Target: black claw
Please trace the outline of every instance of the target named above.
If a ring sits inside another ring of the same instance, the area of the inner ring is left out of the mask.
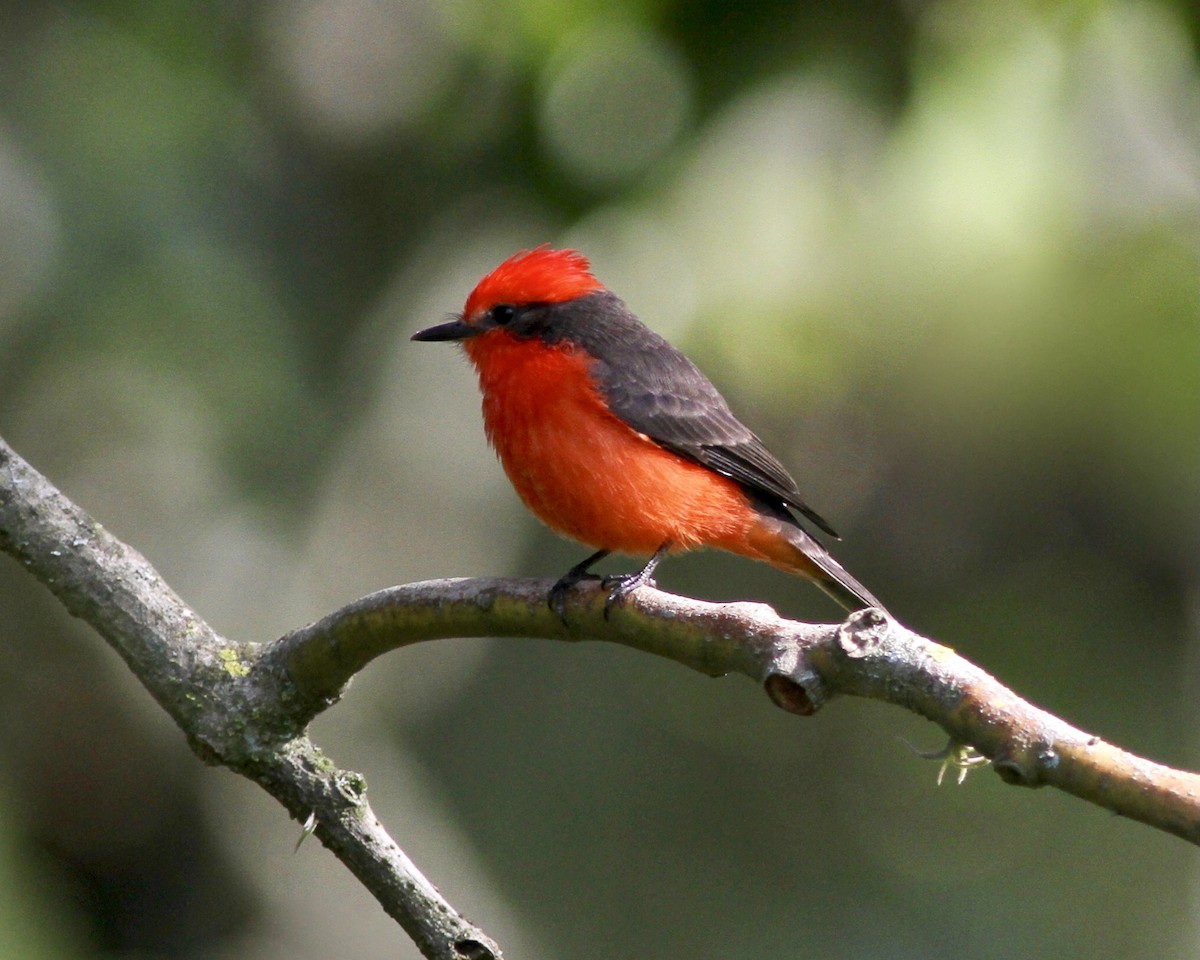
[[[588,581],[601,581],[601,576],[587,572],[574,575],[568,574],[560,578],[551,588],[548,595],[548,608],[557,615],[562,623],[566,626],[566,616],[565,616],[567,596],[570,590],[578,583]]]
[[[606,622],[609,618],[610,610],[614,604],[618,603],[643,586],[655,586],[652,574],[669,549],[669,544],[663,544],[637,573],[608,576],[601,582],[604,588],[612,588],[605,602],[603,614]]]
[[[610,575],[602,578],[590,572],[588,568],[609,554],[609,550],[600,550],[572,568],[552,586],[547,598],[549,609],[558,616],[563,625],[567,625],[565,613],[567,593],[575,584],[587,580],[598,580],[604,589],[610,590],[603,609],[604,620],[608,620],[611,607],[643,586],[655,586],[652,574],[658,564],[667,553],[670,545],[664,543],[639,571],[632,574]]]
[[[601,580],[600,576],[589,572],[588,568],[608,555],[609,551],[600,550],[573,567],[554,584],[549,592],[547,599],[549,609],[556,614],[565,627],[566,625],[566,603],[568,591],[578,583],[590,580]]]
[[[655,587],[656,583],[645,569],[634,574],[614,575],[605,577],[601,582],[603,588],[610,590],[604,605],[603,615],[605,620],[609,619],[610,611],[613,605],[623,602],[628,596],[644,586]]]

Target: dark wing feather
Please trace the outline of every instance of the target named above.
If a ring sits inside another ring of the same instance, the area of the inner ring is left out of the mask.
[[[769,506],[794,508],[831,537],[838,537],[829,524],[805,504],[793,478],[750,429],[739,421],[707,377],[683,354],[637,320],[619,299],[605,291],[575,302],[565,316],[560,305],[555,325],[559,334],[581,344],[595,360],[594,373],[610,409],[627,424],[665,448],[732,479]]]

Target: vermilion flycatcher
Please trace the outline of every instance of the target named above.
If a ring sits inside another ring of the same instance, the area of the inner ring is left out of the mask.
[[[638,573],[604,578],[610,606],[647,582],[665,554],[707,545],[759,560],[814,582],[848,610],[883,606],[797,522],[793,509],[833,538],[833,528],[803,502],[794,479],[754,434],[734,416],[724,398],[688,358],[647,327],[591,274],[588,261],[575,251],[541,248],[516,254],[483,278],[469,295],[461,316],[413,335],[418,341],[460,341],[478,373],[486,433],[520,498],[549,527],[597,550],[558,580],[550,594],[550,606],[562,615],[566,591],[580,580],[596,578],[588,568],[613,551],[651,557]]]

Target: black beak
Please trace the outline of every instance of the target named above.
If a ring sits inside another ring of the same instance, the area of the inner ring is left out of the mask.
[[[424,329],[412,335],[411,340],[432,342],[443,341],[458,341],[480,334],[482,330],[459,319],[455,319],[448,322]]]

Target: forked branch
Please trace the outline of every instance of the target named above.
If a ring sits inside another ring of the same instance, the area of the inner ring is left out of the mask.
[[[810,715],[839,693],[895,703],[940,725],[955,743],[972,746],[1010,783],[1029,786],[1052,785],[1118,813],[1200,844],[1200,777],[1138,758],[1031,705],[962,657],[872,610],[857,614],[843,624],[817,625],[784,620],[760,603],[711,604],[644,588],[604,619],[602,592],[585,585],[572,590],[565,623],[546,606],[549,581],[487,579],[428,581],[374,593],[265,646],[235,643],[216,634],[177,596],[140,554],[111,536],[0,440],[0,549],[16,558],[73,613],[97,629],[180,727],[205,761],[223,764],[260,784],[298,820],[313,822],[317,837],[345,863],[429,958],[448,960],[500,957],[496,944],[452,908],[392,841],[367,805],[361,776],[335,768],[306,737],[307,723],[338,699],[351,677],[379,654],[418,642],[466,635],[612,641],[677,661],[712,676],[739,672],[761,684],[776,705],[796,714]]]

